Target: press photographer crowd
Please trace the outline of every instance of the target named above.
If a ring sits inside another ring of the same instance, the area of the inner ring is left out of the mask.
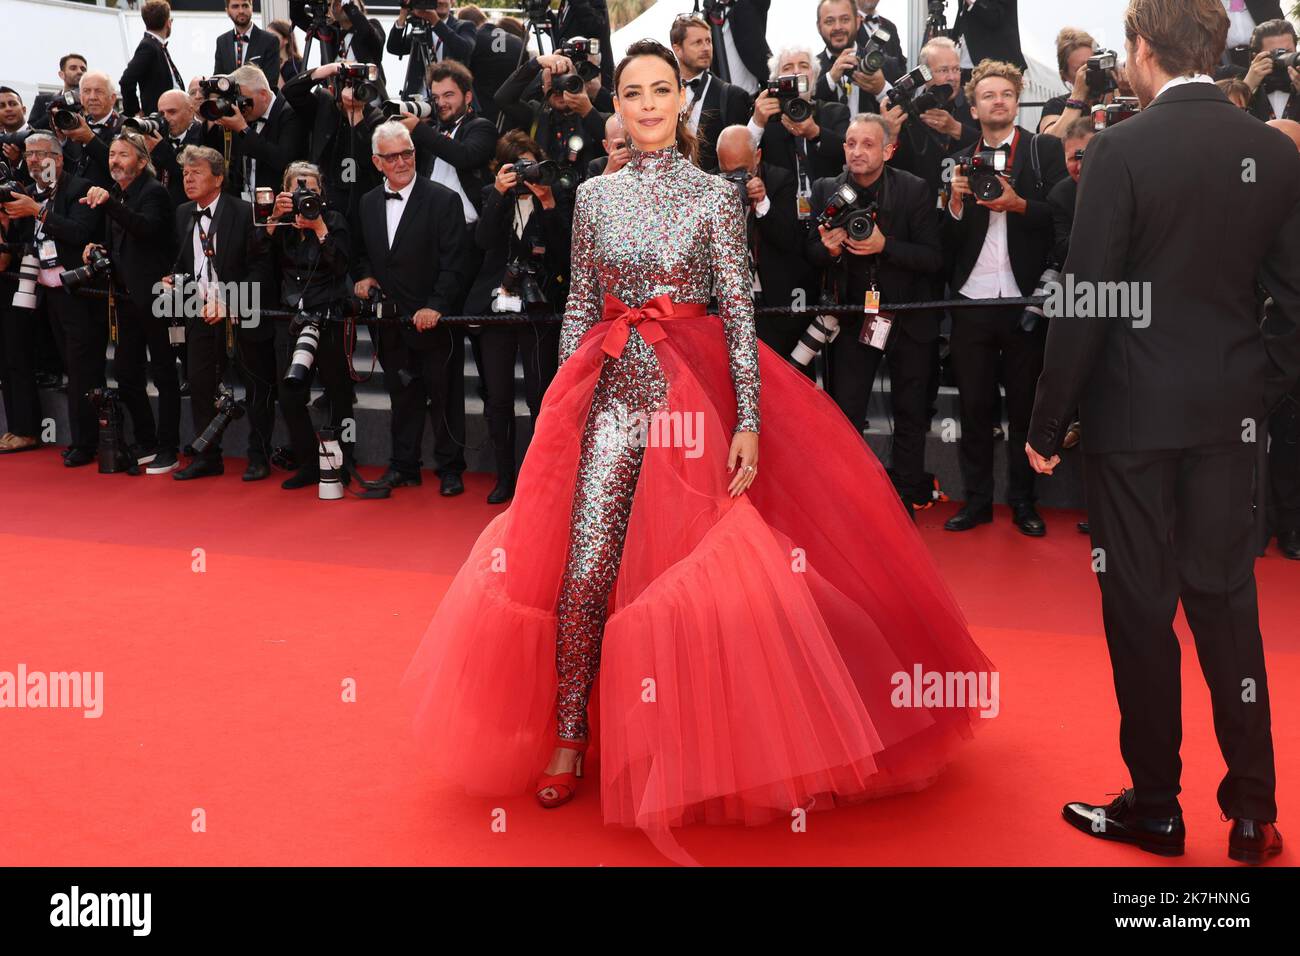
[[[557,368],[575,194],[584,181],[637,163],[615,112],[606,0],[523,0],[519,18],[439,0],[410,0],[388,33],[358,2],[292,2],[292,20],[254,26],[251,0],[226,3],[232,29],[217,39],[211,76],[183,77],[167,51],[174,23],[166,0],[140,5],[146,33],[120,78],[69,51],[56,62],[63,89],[29,103],[0,86],[0,327],[5,422],[0,455],[65,444],[63,464],[192,480],[223,474],[223,431],[234,418],[248,417],[247,482],[290,468],[281,486],[340,498],[349,484],[373,498],[419,482],[425,419],[431,423],[441,494],[461,494],[466,442],[466,346],[477,368],[498,479],[487,501],[507,502],[515,487],[516,362],[522,359],[524,400],[534,418]],[[1016,528],[1029,537],[1046,533],[1025,448],[1050,320],[1032,298],[1062,274],[1080,180],[1093,139],[1139,112],[1122,56],[1067,24],[1056,38],[1061,94],[1046,102],[1034,129],[1019,125],[1026,74],[1014,0],[933,0],[917,62],[905,56],[896,24],[877,15],[874,0],[800,0],[823,45],[768,49],[768,0],[684,0],[666,39],[678,60],[700,167],[733,182],[747,221],[758,337],[820,384],[861,431],[879,372],[888,370],[889,472],[906,507],[930,508],[938,491],[925,459],[942,383],[959,389],[961,507],[944,526],[957,533],[993,520],[995,443],[1008,441],[1005,494]],[[1275,0],[1224,0],[1231,27],[1215,80],[1232,102],[1300,145],[1300,72],[1295,27]],[[1275,410],[1270,421],[1271,530],[1287,558],[1300,559],[1300,390]],[[391,407],[389,468],[374,482],[357,479],[352,428],[356,387],[373,369],[355,358],[358,329],[368,326]],[[70,435],[45,435],[40,389],[64,391]],[[384,76],[383,50],[406,62],[404,76]],[[286,449],[272,446],[277,408],[291,441]],[[1064,447],[1089,441],[1076,422]],[[953,306],[893,309],[895,305],[946,301]]]

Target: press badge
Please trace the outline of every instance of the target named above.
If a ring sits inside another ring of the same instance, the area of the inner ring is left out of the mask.
[[[810,197],[802,193],[797,196],[797,215],[800,220],[811,218],[811,206]]]
[[[878,290],[867,290],[864,299],[864,312],[865,320],[859,338],[859,342],[884,352],[892,327],[893,317],[879,313],[880,295]]]
[[[39,264],[41,268],[54,268],[59,266],[58,254],[55,241],[51,239],[45,239],[40,242],[38,253]]]

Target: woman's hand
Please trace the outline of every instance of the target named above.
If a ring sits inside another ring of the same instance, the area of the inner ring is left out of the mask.
[[[728,455],[727,470],[736,473],[727,489],[732,497],[736,497],[749,488],[757,474],[758,446],[758,433],[750,431],[741,431],[734,434]]]
[[[514,164],[505,164],[498,171],[495,178],[494,185],[495,189],[503,196],[507,195],[517,183],[517,176],[514,171]]]

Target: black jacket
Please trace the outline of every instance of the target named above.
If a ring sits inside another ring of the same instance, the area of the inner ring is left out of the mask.
[[[1077,401],[1090,453],[1176,449],[1241,442],[1251,420],[1259,427],[1271,407],[1300,377],[1300,156],[1291,142],[1234,107],[1218,89],[1208,84],[1185,84],[1166,91],[1138,115],[1097,135],[1090,144],[1082,175],[1066,277],[1077,283],[1148,283],[1147,316],[1053,319],[1028,440],[1035,450],[1049,456],[1055,452]],[[1255,295],[1257,277],[1273,297],[1273,307],[1261,329]],[[1243,165],[1249,158],[1255,176],[1242,177]],[[1206,242],[1206,236],[1231,240]]]
[[[475,225],[475,243],[483,252],[483,260],[466,299],[465,312],[470,315],[490,313],[492,293],[501,283],[507,263],[512,256],[528,257],[535,244],[544,247],[540,280],[541,287],[556,311],[563,312],[570,264],[571,233],[573,196],[565,190],[555,190],[556,207],[551,210],[543,209],[540,202],[534,199],[533,212],[525,226],[522,239],[515,236],[513,230],[515,202],[513,195],[502,196],[493,185],[486,185],[478,198],[482,214]]]
[[[886,166],[876,186],[878,209],[876,224],[887,240],[884,250],[875,257],[854,256],[845,249],[838,262],[833,261],[817,230],[810,226],[805,245],[808,261],[822,268],[831,270],[838,301],[853,304],[861,303],[861,293],[868,287],[869,269],[875,266],[882,311],[888,311],[890,304],[923,300],[931,288],[931,277],[943,267],[943,252],[938,213],[926,182],[912,174]],[[938,312],[900,312],[896,318],[898,327],[920,342],[931,342],[937,337],[939,329]],[[850,179],[847,170],[835,177],[820,180],[813,185],[812,207],[815,213],[824,208],[831,195]]]
[[[402,91],[403,96],[424,95],[427,69],[436,59],[434,48],[435,43],[442,43],[443,59],[454,59],[469,67],[475,43],[443,20],[431,26],[426,22],[412,17],[401,30],[395,29],[389,32],[386,45],[387,51],[400,59],[409,56]],[[425,32],[427,27],[427,38],[416,43],[414,37],[416,31]]]
[[[962,38],[969,49],[972,63],[977,66],[984,58],[1009,62],[1023,70],[1027,68],[1020,41],[1017,0],[978,0],[969,10],[963,2],[959,2],[956,18],[950,34],[954,39]]]
[[[807,143],[807,154],[812,166],[809,178],[813,180],[837,175],[844,166],[844,137],[849,121],[848,110],[843,104],[813,101],[814,116],[821,131],[817,139]],[[775,115],[767,123],[760,141],[764,161],[794,171],[799,170],[796,155],[799,139],[790,134]]]
[[[573,114],[557,114],[545,103],[524,99],[525,92],[542,69],[534,57],[511,74],[496,93],[495,100],[500,110],[506,114],[508,125],[529,132],[551,159],[561,163],[568,162],[567,148],[560,142],[570,137],[563,131],[572,128],[583,137],[584,146],[575,163],[577,170],[582,171],[591,160],[604,154],[602,143],[607,116],[594,108],[584,118]]]
[[[176,87],[162,44],[150,34],[144,34],[120,80],[120,86],[125,115],[133,116],[140,112],[148,114],[156,111],[159,95]]]
[[[753,100],[742,87],[728,83],[711,74],[701,74],[708,77],[708,85],[705,91],[696,133],[699,143],[699,155],[698,164],[700,168],[711,172],[717,169],[716,144],[722,130],[728,126],[747,123],[752,113]]]
[[[1068,175],[1053,187],[1048,196],[1048,201],[1052,209],[1054,242],[1050,259],[1062,265],[1068,255],[1078,192],[1078,184]]]
[[[596,38],[600,42],[602,86],[611,87],[615,59],[611,54],[611,32],[609,15],[606,0],[562,0],[558,10],[551,11],[548,15],[554,27],[552,35],[558,38],[557,50],[564,40],[575,37]]]
[[[440,158],[456,169],[461,186],[470,202],[477,210],[481,201],[483,188],[491,183],[493,176],[487,169],[494,156],[497,140],[497,132],[493,123],[486,119],[470,115],[464,118],[456,127],[452,136],[435,131],[430,141],[430,147],[435,159]]]
[[[264,117],[265,123],[260,133],[255,130],[255,123],[250,123],[245,131],[231,134],[230,160],[224,185],[225,191],[236,196],[242,195],[245,185],[244,157],[248,157],[256,161],[254,172],[257,186],[269,187],[280,192],[284,169],[295,160],[301,159],[307,154],[307,127],[282,94],[277,94]],[[224,149],[224,129],[214,124],[208,128],[205,140],[208,145],[220,152]]]
[[[523,45],[519,38],[486,21],[478,30],[475,36],[475,43],[469,66],[474,79],[474,102],[477,112],[495,124],[500,110],[495,98],[497,92],[505,81],[519,66]]]
[[[786,308],[793,304],[794,289],[805,289],[806,301],[817,301],[816,271],[807,260],[804,241],[807,231],[797,218],[795,177],[790,170],[762,162],[758,171],[771,205],[766,215],[760,218],[755,214],[752,206],[747,205],[747,230],[761,284],[760,305]]]
[[[319,33],[311,34],[311,19],[304,0],[291,0],[289,11],[291,20],[294,26],[313,37],[313,43],[319,45],[320,57],[318,65],[332,62],[340,58],[339,53],[345,32],[352,34],[349,61],[377,64],[380,83],[387,86],[382,62],[385,43],[385,31],[378,20],[366,17],[354,3],[346,2],[341,5],[351,24],[349,31],[343,31],[339,25],[331,22]]]
[[[731,33],[740,59],[746,69],[756,77],[761,85],[769,79],[768,61],[771,52],[766,39],[768,14],[772,0],[735,0],[730,9],[727,18],[731,25]],[[721,26],[712,25],[712,34],[715,69],[725,58],[725,49]]]
[[[122,117],[114,110],[108,116],[102,128],[98,131],[92,130],[94,134],[91,140],[83,145],[67,139],[63,145],[65,169],[74,176],[86,179],[93,185],[109,188],[113,183],[108,167],[108,147],[122,128]],[[91,123],[87,115],[86,122]]]
[[[93,184],[86,180],[69,174],[65,171],[58,181],[43,224],[43,237],[55,240],[59,264],[65,271],[83,266],[82,255],[86,245],[98,239],[102,230],[102,212],[80,203]],[[30,216],[12,221],[6,236],[8,242],[33,242],[36,220]],[[22,256],[14,256],[14,263],[10,268],[15,269]],[[36,190],[30,187],[27,191],[36,197]]]
[[[196,118],[180,140],[178,146],[173,144],[169,135],[163,137],[151,153],[151,159],[159,180],[166,187],[174,208],[187,201],[184,189],[181,169],[177,161],[179,150],[190,145],[203,145],[205,127],[202,120]]]
[[[110,192],[114,198],[100,207],[104,214],[104,236],[102,240],[110,255],[115,280],[130,296],[134,305],[141,310],[149,310],[154,285],[170,268],[174,260],[174,206],[166,188],[154,177],[145,172],[135,179],[123,194],[116,186]]]
[[[425,307],[447,314],[468,280],[466,228],[461,200],[451,190],[417,175],[390,250],[388,243],[385,204],[386,183],[362,196],[358,219],[361,238],[354,242],[355,280],[373,277],[406,317]],[[441,340],[429,332],[422,332],[405,323],[400,329],[404,344],[413,349],[431,348]]]
[[[1062,143],[1055,137],[1032,133],[1018,126],[1019,135],[1010,179],[1017,194],[1028,202],[1025,214],[1007,213],[1007,240],[1011,267],[1018,286],[1025,296],[1032,293],[1042,273],[1054,243],[1051,207],[1046,199],[1051,189],[1062,179],[1068,177]],[[964,198],[962,220],[955,220],[945,209],[943,216],[946,244],[952,261],[951,284],[954,291],[960,289],[968,279],[984,245],[991,211],[975,202],[974,196]],[[969,157],[983,140],[978,140],[953,155],[960,163]],[[1035,148],[1030,139],[1036,135],[1041,181],[1035,179],[1032,158]]]
[[[280,66],[280,41],[277,33],[260,29],[256,24],[250,24],[249,37],[243,60],[244,65],[255,65],[262,69],[272,90],[276,89]],[[235,31],[233,28],[216,39],[213,75],[224,75],[236,70]]]
[[[315,234],[292,226],[292,215],[286,222],[278,225],[267,239],[274,252],[279,285],[281,306],[291,309],[324,309],[346,298],[350,290],[348,279],[351,251],[349,227],[346,219],[340,212],[327,208],[322,213],[327,230],[323,241],[318,241]]]
[[[1275,119],[1286,119],[1300,121],[1300,94],[1292,90],[1284,108],[1282,116],[1274,116],[1270,96],[1260,87],[1252,97],[1248,106],[1248,111],[1257,118],[1265,122]]]
[[[217,202],[214,225],[210,228],[214,249],[212,265],[217,280],[222,283],[257,283],[260,308],[270,308],[275,304],[273,260],[268,252],[263,231],[254,226],[252,206],[235,196],[223,193]],[[196,201],[187,201],[175,210],[175,241],[177,253],[172,272],[199,276],[202,263],[195,263],[192,240],[197,208]],[[266,341],[274,336],[273,320],[258,316],[257,322],[240,323],[237,335],[241,340]]]
[[[943,177],[946,159],[975,142],[979,135],[979,129],[962,123],[960,136],[953,138],[935,132],[918,119],[909,116],[899,132],[894,153],[889,162],[892,167],[909,172],[924,179],[930,187],[932,196],[937,198],[938,192],[945,187]],[[963,115],[969,118],[964,92],[958,92],[955,101],[950,99],[944,109],[960,121]]]

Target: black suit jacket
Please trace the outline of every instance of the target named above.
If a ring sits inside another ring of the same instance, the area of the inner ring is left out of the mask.
[[[479,210],[484,187],[490,184],[493,177],[487,169],[495,154],[497,135],[495,125],[487,119],[470,115],[462,120],[451,137],[436,131],[430,141],[430,146],[435,159],[439,158],[456,168],[461,186],[470,202]]]
[[[1068,256],[1078,192],[1078,185],[1071,176],[1067,176],[1055,185],[1047,197],[1052,210],[1054,242],[1051,257],[1056,263],[1063,264]]]
[[[82,178],[71,175],[66,170],[58,182],[44,221],[43,237],[55,240],[59,264],[65,270],[77,268],[83,265],[82,256],[85,246],[99,237],[102,227],[102,212],[80,203],[93,184]],[[35,219],[28,217],[13,221],[7,238],[12,242],[31,242],[35,231]],[[29,193],[35,195],[35,189],[28,189]]]
[[[1285,18],[1280,3],[1276,0],[1246,0],[1247,9],[1257,25],[1270,20]]]
[[[1097,135],[1089,146],[1081,181],[1066,277],[1077,283],[1148,283],[1147,317],[1062,318],[1051,321],[1029,438],[1036,451],[1050,456],[1056,451],[1077,401],[1090,453],[1175,449],[1240,442],[1251,419],[1260,427],[1272,404],[1300,378],[1300,156],[1290,140],[1236,109],[1215,86],[1185,84],[1166,91],[1138,115]],[[1273,307],[1261,329],[1255,295],[1257,278],[1273,296]],[[1243,177],[1245,161],[1250,160],[1255,175]]]
[[[1258,119],[1266,122],[1275,119],[1286,119],[1300,121],[1300,94],[1293,91],[1288,99],[1282,115],[1276,118],[1273,114],[1271,100],[1262,87],[1253,95],[1247,110]]]
[[[944,188],[943,177],[945,159],[974,142],[979,134],[979,130],[962,123],[960,136],[953,138],[937,133],[915,118],[909,116],[899,132],[894,153],[889,162],[892,167],[909,172],[924,179],[930,187],[932,196],[937,197],[939,191]],[[969,118],[969,110],[965,105],[964,93],[958,93],[956,101],[950,100],[945,110],[960,121],[963,113]]]
[[[804,244],[805,230],[797,218],[795,177],[790,170],[762,162],[757,173],[763,182],[771,205],[766,215],[760,218],[754,212],[752,206],[747,206],[747,224],[761,286],[760,305],[776,307],[791,307],[794,289],[803,288],[808,301],[816,301],[815,271],[806,258]]]
[[[808,142],[808,154],[812,167],[810,178],[815,179],[836,176],[844,166],[844,136],[850,119],[847,107],[838,103],[814,101],[814,115],[821,130],[817,140]],[[797,137],[791,135],[776,116],[767,122],[760,143],[764,161],[794,171],[798,169],[795,153]]]
[[[100,207],[104,213],[104,242],[113,263],[113,275],[138,309],[147,310],[151,307],[153,285],[168,271],[175,258],[174,206],[166,188],[154,177],[146,172],[135,179],[123,194],[117,188],[111,191],[113,198]]]
[[[411,26],[412,19],[400,30],[394,29],[388,33],[386,50],[399,58],[410,56],[402,89],[403,95],[424,95],[427,69],[432,63],[437,61],[434,51],[435,44],[442,43],[443,59],[454,59],[470,67],[474,44],[473,39],[443,21],[431,26],[423,21],[415,21],[421,29],[428,28],[429,38],[417,46]]]
[[[284,169],[292,162],[307,157],[307,126],[283,95],[277,93],[264,118],[265,123],[261,132],[256,132],[252,123],[244,132],[232,134],[229,166],[223,188],[228,193],[239,196],[244,188],[244,157],[256,160],[255,174],[257,186],[268,186],[279,192],[281,188]],[[208,128],[205,138],[206,144],[220,152],[224,149],[224,129],[214,124]]]
[[[963,1],[958,3],[958,12],[950,35],[955,39],[962,38],[969,49],[972,63],[978,65],[984,58],[1009,62],[1023,70],[1027,68],[1020,41],[1017,0],[979,0],[968,10]]]
[[[113,185],[108,166],[108,147],[122,128],[122,117],[114,110],[109,115],[103,127],[94,133],[93,138],[83,145],[67,139],[63,145],[65,168],[74,176],[87,179],[90,183],[107,189]]]
[[[809,228],[805,245],[808,261],[824,269],[833,269],[838,301],[858,304],[850,295],[850,290],[866,284],[862,280],[871,259],[875,258],[882,310],[888,310],[889,304],[923,300],[931,287],[930,277],[941,270],[944,259],[939,219],[930,190],[925,181],[909,173],[886,166],[881,184],[877,186],[877,226],[887,239],[885,249],[876,257],[859,257],[844,251],[839,262],[834,263],[817,230]],[[898,314],[898,326],[917,341],[930,343],[939,335],[939,313],[918,311]],[[823,209],[832,194],[850,179],[846,170],[836,177],[818,180],[813,187],[812,205],[815,212]],[[847,275],[848,270],[856,273],[857,281]]]
[[[731,25],[731,32],[739,57],[745,68],[757,78],[761,85],[769,79],[768,60],[771,54],[766,38],[768,14],[772,0],[736,0],[730,9],[728,19]],[[715,65],[721,62],[726,55],[721,28],[713,24],[712,33]]]
[[[530,133],[549,157],[561,162],[567,161],[567,153],[561,156],[554,139],[555,113],[545,104],[526,98],[529,90],[540,73],[541,68],[535,56],[514,71],[501,86],[495,96],[496,105],[506,116],[506,129],[518,128]],[[577,167],[581,172],[592,159],[604,154],[602,143],[607,115],[594,108],[580,122],[585,145],[577,161]]]
[[[1068,176],[1061,140],[1047,135],[1037,134],[1037,149],[1042,179],[1037,183],[1033,172],[1031,132],[1018,126],[1019,137],[1010,178],[1016,193],[1027,201],[1025,214],[1007,213],[1007,241],[1012,270],[1021,292],[1025,295],[1033,293],[1054,243],[1051,207],[1047,201],[1048,194],[1057,183]],[[990,219],[990,211],[968,196],[964,199],[962,219],[958,221],[944,210],[946,241],[952,261],[951,285],[955,291],[965,284],[983,248]],[[953,154],[959,163],[967,159],[983,141],[978,139],[969,146]]]
[[[417,175],[391,247],[388,243],[385,202],[386,183],[362,196],[359,212],[360,242],[354,241],[354,255],[358,256],[355,279],[374,278],[406,317],[425,307],[447,314],[469,278],[466,264],[468,240],[461,201],[453,191]],[[431,348],[439,341],[429,332],[421,332],[405,323],[400,330],[406,346],[416,349]]]
[[[752,113],[752,99],[742,87],[727,83],[716,76],[710,74],[702,105],[696,133],[699,143],[699,167],[710,172],[717,170],[716,144],[721,131],[728,126],[747,123]]]
[[[474,79],[474,104],[478,113],[495,124],[500,111],[495,99],[496,92],[519,65],[523,46],[522,41],[513,35],[487,21],[478,29],[469,66]]]
[[[163,93],[176,87],[162,46],[152,35],[146,34],[142,38],[120,79],[120,86],[125,114],[130,117],[140,113],[150,114],[156,111],[158,98]]]
[[[565,40],[575,37],[598,38],[600,45],[602,86],[611,88],[615,59],[611,54],[611,32],[609,15],[606,0],[562,0],[559,9],[550,14],[554,29],[552,35],[557,38],[557,47]]]
[[[169,136],[164,136],[151,153],[151,159],[159,180],[166,187],[174,208],[187,201],[184,188],[181,170],[177,161],[179,149],[173,146]],[[203,120],[195,119],[180,140],[179,147],[203,145],[205,130]]]
[[[29,125],[37,129],[49,129],[48,112],[49,104],[53,98],[54,94],[47,92],[41,92],[34,98],[28,117]]]
[[[264,231],[254,226],[252,206],[237,197],[223,193],[216,204],[215,222],[210,231],[214,247],[213,270],[218,281],[225,283],[258,283],[261,308],[273,308],[278,302],[274,287],[274,257],[266,244]],[[197,203],[188,201],[175,209],[175,241],[177,253],[172,271],[196,276],[200,274],[195,262],[192,242]],[[255,324],[240,324],[237,333],[240,339],[251,341],[266,341],[274,336],[273,320],[259,317]]]
[[[280,66],[280,43],[278,34],[260,29],[256,24],[250,24],[248,48],[244,51],[244,65],[257,65],[266,76],[272,90],[277,89]],[[235,32],[233,28],[217,38],[214,61],[214,75],[225,75],[236,69]]]

